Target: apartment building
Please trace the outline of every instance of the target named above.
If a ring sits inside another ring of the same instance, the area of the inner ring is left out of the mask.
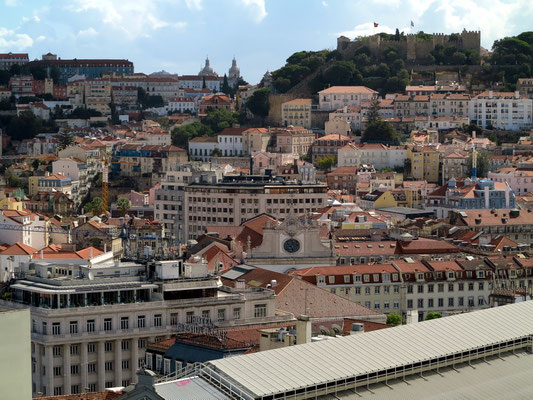
[[[281,114],[282,122],[284,126],[301,126],[310,130],[311,126],[311,107],[312,99],[294,99],[287,102],[282,103],[281,108]]]
[[[430,146],[415,146],[407,149],[407,157],[410,161],[411,168],[409,172],[412,177],[416,180],[424,180],[430,183],[438,183],[439,179],[439,169],[440,153]]]
[[[9,81],[9,87],[11,90],[12,95],[19,96],[31,96],[34,94],[33,83],[34,81],[32,75],[17,75],[11,77]]]
[[[351,141],[350,137],[339,134],[333,134],[316,138],[311,148],[312,155],[312,159],[313,163],[319,159],[325,156],[333,156],[337,157],[338,150],[343,147]]]
[[[444,116],[442,117],[464,116],[468,116],[469,114],[470,95],[463,93],[449,93],[445,94],[432,94],[430,97],[430,111],[431,115]]]
[[[162,179],[160,188],[155,191],[154,213],[155,219],[163,224],[166,238],[172,238],[174,243],[185,243],[187,239],[185,235],[185,186],[195,181],[209,183],[216,183],[222,179],[223,171],[222,169],[199,163],[190,163],[175,166],[169,171],[167,171]]]
[[[429,311],[437,311],[444,315],[486,308],[490,306],[489,296],[494,288],[508,288],[512,287],[529,288],[533,287],[533,264],[531,259],[522,259],[492,257],[481,259],[470,257],[466,259],[444,260],[414,260],[410,258],[399,259],[385,264],[320,267],[313,267],[290,272],[302,279],[376,311],[385,313],[396,312],[404,315],[410,310],[418,310],[419,319],[423,320]]]
[[[14,65],[19,65],[21,66],[29,62],[29,58],[28,53],[14,53],[8,52],[10,53],[0,53],[0,70],[8,70]]]
[[[533,192],[533,171],[528,169],[510,168],[502,168],[495,171],[488,172],[488,178],[496,182],[506,182],[511,188],[515,195],[524,195],[530,192]]]
[[[342,167],[346,166],[373,165],[376,170],[385,169],[392,169],[404,166],[405,159],[407,158],[407,149],[403,146],[389,146],[377,143],[365,143],[361,144],[349,143],[338,150],[338,166]]]
[[[271,133],[275,138],[275,144],[269,151],[275,152],[288,153],[296,155],[300,157],[308,154],[315,139],[316,135],[310,130],[300,127],[289,127],[285,128],[277,128]]]
[[[200,262],[192,264],[177,260],[152,263],[148,266],[132,263],[112,263],[94,267],[37,263],[26,266],[25,277],[11,285],[9,301],[0,300],[2,307],[13,309],[29,309],[31,314],[31,348],[33,396],[40,392],[47,395],[78,394],[88,388],[90,392],[102,391],[106,388],[128,385],[136,380],[136,370],[144,364],[146,347],[151,343],[170,337],[174,333],[197,326],[198,317],[211,321],[219,328],[243,324],[273,322],[292,319],[292,315],[276,316],[274,291],[267,289],[242,290],[222,286],[219,278],[209,274],[205,263]]]
[[[332,110],[336,110],[342,107],[359,106],[363,103],[372,100],[377,94],[377,92],[364,86],[333,86],[318,92],[319,98],[319,109],[327,111]]]
[[[469,116],[470,120],[483,128],[493,127],[497,129],[508,130],[519,130],[531,127],[533,115],[533,100],[522,96],[519,91],[511,92],[493,92],[492,90],[484,92],[471,99],[469,107]]]
[[[469,158],[468,154],[459,150],[456,150],[442,157],[441,174],[441,182],[444,183],[448,182],[451,178],[456,179],[466,178],[469,168]],[[489,179],[492,179],[490,173],[489,174]]]
[[[109,105],[112,101],[111,92],[111,84],[108,80],[94,79],[84,81],[84,103],[87,108],[100,112],[102,115],[106,116],[110,115],[111,111]]]
[[[194,239],[201,234],[205,233],[207,226],[233,225],[237,226],[246,220],[266,212],[277,219],[283,219],[292,211],[300,215],[312,212],[327,205],[327,186],[320,184],[301,184],[291,183],[268,176],[234,176],[225,178],[219,183],[208,183],[194,182],[185,187],[185,230],[187,239]]]

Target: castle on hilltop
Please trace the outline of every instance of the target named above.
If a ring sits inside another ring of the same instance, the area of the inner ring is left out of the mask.
[[[358,38],[351,40],[344,36],[340,36],[337,40],[337,50],[342,53],[347,58],[351,58],[357,49],[364,46],[369,48],[373,56],[379,57],[387,48],[395,48],[397,51],[405,60],[413,62],[425,62],[437,45],[456,47],[459,50],[471,50],[480,51],[480,31],[469,31],[465,30],[459,34],[451,34],[435,33],[431,35],[431,39],[426,40],[422,40],[415,34],[407,34],[403,40],[397,40],[383,39],[379,33],[368,37]]]

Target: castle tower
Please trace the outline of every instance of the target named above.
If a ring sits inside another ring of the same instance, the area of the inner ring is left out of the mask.
[[[238,82],[240,77],[240,70],[237,66],[237,63],[235,57],[234,57],[232,61],[232,64],[228,72],[228,82],[231,87],[235,86]]]

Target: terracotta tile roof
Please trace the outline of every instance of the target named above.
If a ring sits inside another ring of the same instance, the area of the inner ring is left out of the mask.
[[[358,264],[356,265],[328,266],[322,267],[312,267],[296,270],[290,272],[291,275],[304,276],[329,275],[343,275],[354,274],[377,273],[385,272],[386,273],[396,273],[397,271],[392,264]]]
[[[32,247],[27,245],[20,242],[16,242],[16,243],[10,246],[1,253],[3,255],[31,255],[38,251]]]
[[[294,99],[283,103],[283,104],[300,105],[311,105],[312,99],[298,98],[299,99]]]
[[[330,141],[335,140],[339,140],[350,141],[351,139],[347,136],[339,134],[332,134],[321,137],[320,137],[316,140],[320,142],[330,140]],[[323,145],[325,144],[320,144]]]
[[[116,398],[122,395],[122,392],[116,392],[107,390],[104,392],[92,392],[81,394],[62,395],[54,396],[47,396],[35,398],[41,400],[111,400]]]
[[[333,86],[331,87],[318,92],[319,94],[340,93],[359,93],[376,94],[377,92],[367,87],[363,86]]]
[[[511,225],[528,225],[533,224],[533,212],[526,210],[521,210],[518,218],[510,218],[510,210],[498,209],[493,212],[490,210],[461,210],[460,218],[462,225],[469,226],[488,226]],[[506,218],[505,223],[502,218]],[[464,218],[461,214],[465,215]]]
[[[231,127],[233,128],[225,128],[217,135],[222,136],[239,136],[249,128],[235,128]]]
[[[434,271],[461,271],[462,269],[457,263],[455,260],[450,261],[446,260],[443,261],[427,260],[426,259],[425,264],[431,269]]]
[[[343,326],[343,335],[349,335],[351,331],[352,325],[354,323],[359,323],[363,324],[365,333],[371,332],[377,330],[391,328],[393,327],[386,324],[370,321],[361,320],[357,319],[345,318]]]
[[[208,142],[213,143],[218,143],[218,140],[216,136],[200,136],[189,140],[189,143],[204,143]]]
[[[430,269],[424,265],[421,261],[417,260],[412,260],[414,261],[410,262],[403,260],[394,260],[393,263],[396,268],[401,272],[403,273],[426,272],[430,272]]]
[[[459,253],[460,251],[458,247],[451,244],[447,242],[440,240],[431,239],[423,238],[418,238],[417,240],[407,241],[399,241],[398,246],[402,254],[432,254],[455,253]]]

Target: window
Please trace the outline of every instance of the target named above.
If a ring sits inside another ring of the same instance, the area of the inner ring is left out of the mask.
[[[105,382],[105,386],[106,390],[108,388],[112,388],[114,385],[113,381],[107,381]]]
[[[60,386],[58,387],[54,387],[54,395],[56,396],[61,395],[63,394],[62,387]]]
[[[485,304],[484,297],[482,296],[478,296],[478,305],[480,305],[480,306]]]
[[[473,284],[472,282],[468,284],[468,289],[469,291],[473,291],[474,289],[474,282]]]
[[[366,308],[370,308],[371,306],[371,302],[369,301],[365,301],[365,306]]]
[[[87,386],[89,387],[89,392],[96,392],[97,388],[97,384],[95,383],[91,383]]]
[[[125,330],[129,329],[129,317],[121,317],[121,322],[120,320],[121,326],[121,330]]]
[[[138,342],[138,348],[141,349],[146,348],[147,344],[147,340],[145,339],[139,339]]]
[[[71,375],[78,375],[80,372],[80,366],[78,365],[71,365]]]
[[[424,306],[424,299],[417,299],[417,307],[419,308],[423,308]]]
[[[407,288],[407,293],[413,293],[413,287],[412,285],[408,285]]]
[[[122,360],[122,367],[123,371],[125,369],[129,369],[129,362],[130,364],[129,360]]]
[[[77,344],[74,344],[70,345],[70,354],[73,355],[78,355],[79,353],[79,345]]]
[[[129,386],[130,384],[130,380],[128,379],[124,380],[122,380],[122,386],[125,387]]]
[[[424,293],[424,286],[420,284],[421,285],[417,285],[417,293]]]
[[[53,372],[54,376],[61,376],[62,374],[62,367],[60,366],[56,366],[58,367],[53,367]]]
[[[139,315],[137,318],[137,327],[140,328],[144,328],[145,326],[145,316],[143,315]]]
[[[59,335],[61,334],[61,330],[60,323],[53,323],[52,326],[52,335]]]
[[[464,306],[464,297],[459,297],[458,300],[458,305],[460,306]]]
[[[170,359],[165,358],[164,360],[163,371],[163,372],[165,375],[170,373]]]
[[[400,286],[396,285],[394,287],[394,293],[399,293],[399,287]]]
[[[110,318],[105,318],[104,321],[104,331],[111,331],[112,329],[112,319]]]
[[[434,291],[434,284],[428,284],[428,293],[433,293]]]
[[[430,308],[434,307],[434,299],[430,298],[429,300],[428,298],[428,308]]]
[[[365,295],[370,295],[370,289],[371,291],[370,287],[365,287]]]
[[[384,286],[384,292],[385,294],[389,294],[390,292],[390,286]]]
[[[408,301],[407,299],[407,308],[412,309],[413,307],[413,300],[409,299]]]
[[[177,326],[179,318],[178,317],[178,313],[171,313],[170,316],[170,322],[171,326]]]
[[[88,371],[88,373],[96,373],[96,363],[89,363],[87,367]]]
[[[335,282],[335,276],[328,276],[328,280],[329,284],[334,284]]]
[[[105,342],[104,345],[105,352],[109,352],[113,351],[113,342],[107,341],[109,342]]]
[[[192,323],[192,319],[194,316],[194,312],[192,311],[186,313],[186,322],[188,323]]]
[[[438,307],[443,307],[444,305],[444,300],[443,298],[439,298],[438,301]]]
[[[105,371],[112,371],[113,369],[113,361],[106,361],[105,364]]]
[[[217,312],[217,321],[224,321],[225,319],[225,309],[218,309]]]
[[[87,332],[95,332],[95,320],[91,319],[93,320],[87,320],[86,327]]]
[[[52,349],[53,355],[54,357],[58,357],[61,356],[61,352],[62,346],[53,346],[53,351]]]
[[[344,275],[344,283],[350,283],[350,275]]]
[[[241,309],[239,308],[234,308],[233,311],[233,319],[238,320],[240,319],[241,315]]]
[[[70,321],[70,325],[69,323],[70,329],[70,334],[77,334],[78,332],[78,322],[76,321]]]
[[[438,292],[444,292],[444,284],[440,283],[439,285],[438,283]]]
[[[451,297],[449,298],[448,299],[448,307],[453,307],[454,305],[454,299],[455,298]]]
[[[317,284],[325,284],[325,276],[317,276]]]
[[[129,345],[130,341],[128,340],[122,340],[121,343],[121,350],[129,350]]]
[[[380,294],[380,286],[375,286],[374,289],[374,293],[376,294]]]
[[[479,282],[478,284],[479,290],[484,290],[484,282]]]
[[[388,301],[384,301],[384,309],[388,310],[390,307],[390,302]]]
[[[256,304],[254,307],[254,317],[257,318],[263,318],[267,316],[266,304]]]
[[[95,353],[96,351],[96,344],[94,343],[88,343],[87,346],[87,352],[90,353]]]
[[[464,283],[460,282],[462,283],[459,283],[458,288],[459,291],[464,291]]]
[[[157,314],[155,315],[154,316],[154,326],[157,327],[161,327],[162,325],[162,314]]]
[[[395,300],[393,303],[393,307],[394,309],[398,309],[399,307],[399,301]]]
[[[453,292],[454,290],[454,285],[455,284],[452,283],[448,284],[448,290],[449,292]]]
[[[374,303],[374,307],[375,309],[379,309],[380,307],[380,302],[376,301]]]
[[[71,394],[79,394],[80,392],[79,385],[71,385]]]
[[[361,289],[360,287],[356,287],[355,289],[355,293],[356,295],[360,295],[361,293]]]
[[[468,305],[469,307],[473,307],[474,305],[474,298],[473,296],[469,296],[468,299]]]

